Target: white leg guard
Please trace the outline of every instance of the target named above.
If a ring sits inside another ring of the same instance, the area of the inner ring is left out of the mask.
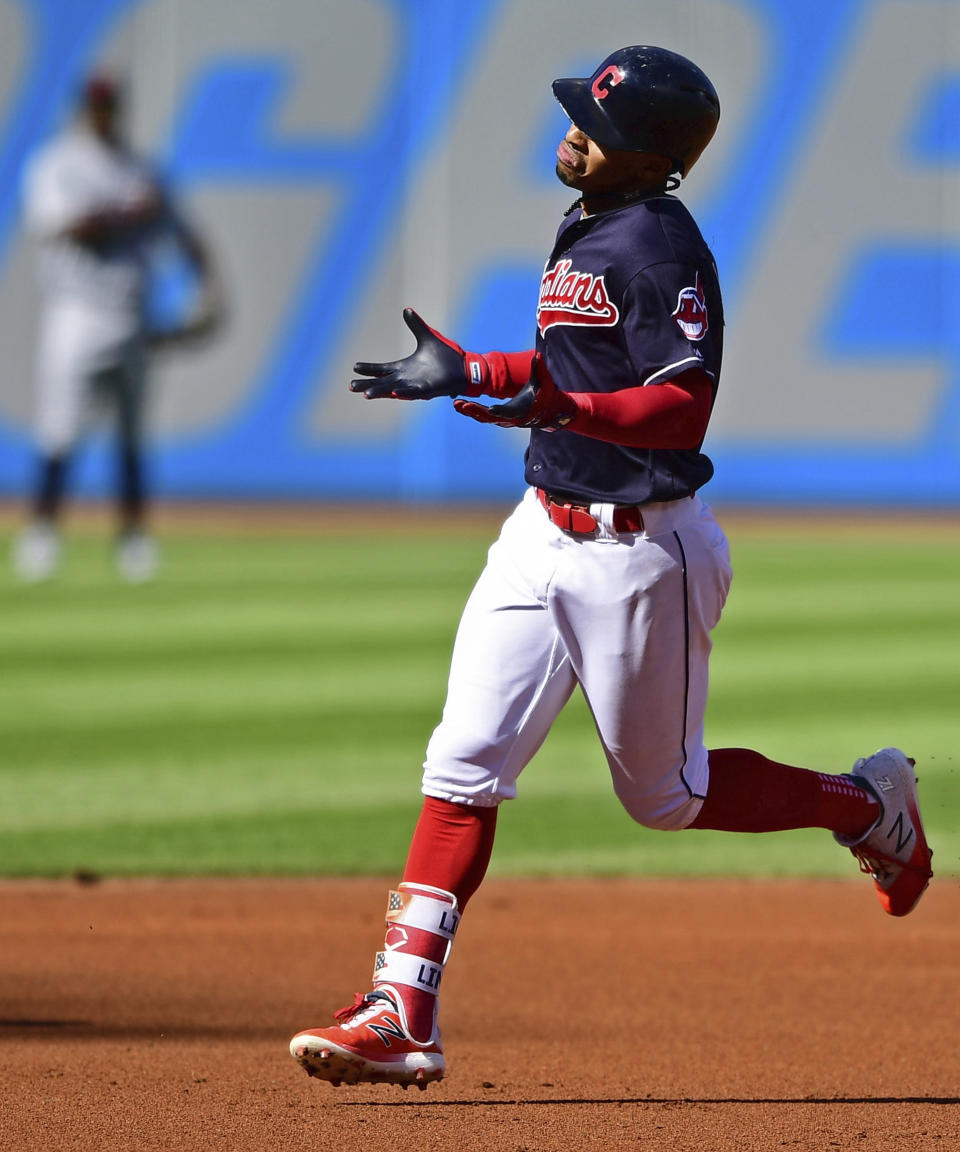
[[[428,1043],[433,1040],[436,1030],[436,1000],[445,967],[460,918],[455,897],[451,893],[421,884],[401,883],[396,890],[389,893],[386,917],[386,935],[384,949],[376,955],[373,977],[374,988],[388,984],[397,995],[399,1011],[409,1035],[419,1043]],[[428,995],[433,1002],[428,1006],[418,993]]]

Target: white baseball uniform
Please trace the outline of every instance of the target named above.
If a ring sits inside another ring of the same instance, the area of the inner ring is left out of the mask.
[[[64,231],[82,218],[96,212],[121,209],[143,202],[155,187],[146,166],[124,149],[111,147],[84,126],[77,126],[39,152],[27,167],[23,184],[27,224],[42,242],[40,284],[43,300],[37,351],[37,435],[42,451],[52,455],[68,451],[82,432],[98,390],[110,390],[121,404],[121,420],[134,428],[139,415],[144,372],[143,314],[147,272],[147,229],[132,230],[97,247],[76,243]]]

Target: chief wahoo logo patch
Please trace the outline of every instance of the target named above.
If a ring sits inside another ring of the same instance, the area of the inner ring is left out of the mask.
[[[672,315],[688,340],[697,341],[703,339],[708,329],[708,314],[700,275],[698,271],[693,287],[684,287],[679,293],[677,306]]]

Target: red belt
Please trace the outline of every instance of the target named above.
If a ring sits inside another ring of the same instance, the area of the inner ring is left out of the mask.
[[[555,502],[544,490],[537,488],[537,497],[553,523],[564,531],[580,534],[591,534],[597,531],[598,520],[591,514],[587,505]],[[644,520],[640,507],[616,506],[613,513],[613,527],[617,533],[644,532]]]

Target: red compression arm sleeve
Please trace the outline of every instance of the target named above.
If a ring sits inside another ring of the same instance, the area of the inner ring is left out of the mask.
[[[612,393],[565,393],[565,398],[575,406],[577,413],[564,428],[582,435],[612,443],[641,448],[690,449],[699,446],[705,434],[713,403],[713,390],[711,378],[701,369],[691,369],[673,380],[658,384],[628,388]]]

